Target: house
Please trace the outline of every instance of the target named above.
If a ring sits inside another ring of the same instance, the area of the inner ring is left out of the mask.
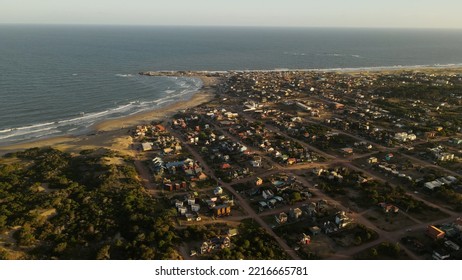
[[[182,161],[178,161],[176,162],[169,162],[165,164],[165,167],[168,169],[170,169],[174,167],[175,168],[179,168],[183,166],[184,164],[184,162]]]
[[[265,199],[269,199],[273,197],[274,195],[274,193],[270,190],[264,190],[262,193],[262,197]]]
[[[159,124],[155,126],[155,129],[159,132],[164,132],[166,130],[164,126],[160,124]]]
[[[312,235],[314,236],[318,235],[321,231],[321,229],[317,226],[312,226],[314,227],[309,227],[309,229]]]
[[[214,211],[214,215],[219,217],[222,216],[226,216],[230,214],[231,212],[231,206],[230,206],[226,204],[222,204],[224,205],[215,206],[213,209]]]
[[[303,233],[302,234],[300,238],[299,243],[302,245],[309,245],[311,242],[311,238],[310,236]]]
[[[344,211],[341,211],[337,213],[335,217],[335,222],[339,229],[345,228],[347,226],[352,222],[350,218],[348,217]]]
[[[396,133],[394,137],[397,140],[401,142],[405,142],[407,140],[408,136],[409,135],[405,132],[401,132],[403,133]]]
[[[208,242],[203,242],[201,246],[201,254],[204,254],[209,253],[213,250],[212,249]]]
[[[176,208],[183,207],[184,202],[177,200],[175,200],[175,206]]]
[[[258,177],[257,178],[255,182],[255,185],[258,186],[262,185],[263,183],[263,179],[262,179]]]
[[[231,167],[232,166],[228,163],[224,163],[221,165],[221,169],[225,170],[226,169],[230,169]]]
[[[215,204],[216,200],[209,199],[211,200],[207,200],[205,201],[209,209],[212,209],[217,205]]]
[[[341,150],[343,154],[347,155],[348,154],[352,154],[353,152],[353,148],[345,147],[347,148],[342,148]]]
[[[262,161],[261,157],[257,156],[256,155],[253,159],[253,160],[250,161],[250,164],[253,166],[251,167],[257,168],[262,166]]]
[[[183,188],[186,188],[186,184],[184,181],[183,183],[179,184],[181,183],[165,183],[164,185],[164,189],[169,190],[167,191],[172,191],[179,190]]]
[[[195,164],[193,168],[194,168],[194,173],[199,174],[204,171],[202,169],[199,165]]]
[[[296,163],[298,161],[294,158],[288,158],[287,160],[287,164],[290,165],[292,165]]]
[[[141,146],[142,151],[151,151],[152,149],[153,143],[151,142],[146,142],[141,144],[142,148]]]
[[[424,185],[424,187],[430,190],[434,190],[434,189],[439,187],[441,186],[433,183],[436,181],[431,181],[433,182],[426,182]]]
[[[453,138],[448,141],[454,145],[462,145],[462,139],[457,138]]]
[[[169,147],[167,148],[165,148],[164,147],[163,152],[165,155],[169,154],[173,152],[173,149]]]
[[[227,235],[228,237],[232,237],[238,235],[239,233],[238,229],[236,228],[232,229],[228,229],[227,231]]]
[[[451,249],[455,251],[456,251],[460,250],[460,246],[457,244],[449,240],[446,240],[444,243],[444,245],[450,249]]]
[[[311,107],[304,104],[300,102],[296,102],[295,104],[300,108],[307,111],[311,111],[312,109]]]
[[[336,224],[330,221],[327,221],[323,223],[322,226],[323,229],[326,234],[330,234],[338,231],[338,228]]]
[[[377,157],[370,157],[368,160],[368,164],[373,164],[378,163],[378,161]]]
[[[190,206],[194,204],[196,204],[195,198],[188,198],[187,200],[187,204]]]
[[[425,132],[424,135],[426,139],[430,138],[434,138],[436,136],[436,132],[435,131],[431,131],[429,132]]]
[[[202,243],[201,248],[201,254],[206,254],[211,252],[215,250],[220,250],[225,248],[229,248],[231,246],[231,242],[230,237],[226,236],[224,237],[216,237],[206,241]]]
[[[206,174],[202,172],[201,171],[197,177],[198,180],[201,181],[206,180],[208,178]]]
[[[315,168],[312,170],[313,174],[317,175],[319,177],[324,171],[324,169],[320,168]]]
[[[358,180],[356,181],[360,184],[367,183],[368,181],[368,179],[358,175]]]
[[[390,204],[382,202],[383,203],[379,203],[379,205],[385,213],[397,213],[399,212],[399,208],[397,206]]]
[[[312,202],[310,202],[306,208],[307,208],[307,213],[308,211],[309,216],[313,216],[317,213],[316,208],[317,208],[316,203]]]
[[[191,169],[185,169],[184,171],[186,175],[191,177],[195,175],[194,171]]]
[[[179,213],[182,215],[185,215],[187,212],[187,208],[182,206],[183,207],[179,207],[177,208]]]
[[[302,215],[303,212],[302,211],[300,208],[296,208],[294,209],[290,209],[289,212],[290,217],[294,219],[299,219]]]
[[[280,203],[284,201],[284,199],[282,197],[278,196],[277,196],[272,197],[278,202]]]
[[[336,102],[332,102],[331,106],[333,107],[331,108],[338,109],[336,110],[342,109],[344,108],[344,104],[343,104]]]
[[[449,252],[448,251],[443,249],[444,248],[439,248],[441,249],[434,250],[432,256],[433,259],[438,260],[444,260],[449,258],[450,256]]]
[[[429,225],[431,226],[428,226],[426,233],[428,236],[435,240],[444,238],[445,234],[446,233],[437,227],[433,225]]]
[[[283,224],[287,222],[288,218],[287,214],[285,212],[281,212],[279,215],[275,216],[275,219],[278,224]]]
[[[453,226],[449,224],[444,224],[438,228],[443,231],[445,233],[445,237],[450,238],[457,238],[455,237],[459,236],[459,231]]]
[[[268,207],[268,205],[265,201],[262,201],[258,202],[258,203],[261,209],[262,208]]]
[[[440,153],[435,155],[436,159],[436,160],[441,161],[450,161],[454,160],[455,156],[454,154],[450,153]]]
[[[198,204],[192,204],[191,206],[191,210],[194,212],[198,212],[200,209],[200,205]]]
[[[234,207],[234,200],[232,199],[223,199],[223,198],[222,196],[223,202],[232,207],[233,205]]]
[[[164,164],[163,160],[161,160],[163,159],[159,157],[155,157],[152,161],[152,164],[155,166],[163,166]]]
[[[411,133],[412,134],[408,134],[408,136],[407,140],[411,141],[415,141],[417,138],[417,136],[416,135]]]
[[[223,191],[222,187],[219,186],[215,188],[214,191],[214,195],[220,195],[224,192]]]
[[[452,183],[455,183],[459,180],[453,176],[449,176],[451,175],[445,177],[445,178]]]

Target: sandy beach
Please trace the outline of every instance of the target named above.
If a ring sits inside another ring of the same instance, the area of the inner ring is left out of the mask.
[[[90,132],[84,135],[70,136],[62,136],[44,139],[36,141],[10,145],[0,147],[0,156],[11,152],[23,150],[35,147],[52,147],[64,151],[72,153],[87,149],[106,148],[112,149],[120,152],[124,154],[132,155],[132,151],[130,147],[132,140],[128,133],[129,129],[139,124],[148,123],[152,121],[165,119],[181,110],[195,107],[212,100],[215,96],[214,87],[218,82],[216,78],[202,76],[198,76],[203,82],[203,87],[193,95],[191,99],[174,103],[162,108],[116,119],[107,120],[97,124],[92,127]]]

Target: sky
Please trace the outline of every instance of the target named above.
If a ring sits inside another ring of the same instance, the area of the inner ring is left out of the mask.
[[[214,26],[267,26],[328,27],[409,28],[453,28],[462,29],[462,0],[457,0],[0,0],[0,24],[93,24],[116,25],[159,25]]]

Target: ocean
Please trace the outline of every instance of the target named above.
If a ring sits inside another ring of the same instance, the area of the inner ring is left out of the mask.
[[[0,25],[0,146],[54,136],[87,133],[92,125],[106,119],[121,117],[165,106],[173,102],[189,99],[201,86],[201,81],[193,78],[145,77],[136,74],[141,71],[170,70],[207,70],[211,71],[232,70],[314,69],[364,68],[379,67],[458,65],[462,63],[462,30],[357,29],[307,28],[241,28],[219,27],[151,27],[97,26],[52,26]]]

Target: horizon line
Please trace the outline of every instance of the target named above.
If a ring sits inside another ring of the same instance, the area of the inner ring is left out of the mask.
[[[398,30],[462,30],[462,27],[408,27],[404,26],[400,27],[396,26],[294,26],[282,26],[260,25],[189,25],[158,24],[129,24],[107,23],[24,23],[20,22],[18,23],[0,22],[0,26],[90,26],[99,27],[97,26],[106,27],[165,27],[188,28],[234,28],[279,29],[374,29],[381,30],[379,29]]]

